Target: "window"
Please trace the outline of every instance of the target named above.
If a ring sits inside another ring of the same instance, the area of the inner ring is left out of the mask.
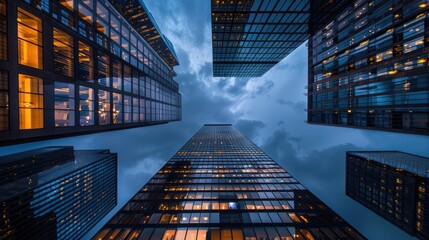
[[[55,103],[54,105],[55,127],[62,127],[75,126],[75,99],[74,84],[59,82],[55,81],[54,86],[54,95]]]
[[[94,66],[92,48],[88,45],[82,42],[79,42],[79,72],[78,77],[81,81],[82,80],[90,82],[93,82],[94,76]]]
[[[98,56],[98,84],[105,86],[110,86],[109,73],[109,57],[107,54],[99,53]]]
[[[0,70],[0,131],[3,130],[8,130],[9,128],[9,108],[8,87],[8,73],[9,72]]]
[[[87,126],[94,125],[94,105],[93,100],[94,102],[94,96],[93,89],[88,87],[83,86],[79,86],[79,105],[80,125],[83,126]]]
[[[131,93],[132,83],[131,73],[131,69],[130,66],[126,65],[124,65],[124,91],[129,92]]]
[[[99,90],[98,96],[99,98],[99,125],[103,125],[110,124],[110,92],[102,90]]]
[[[140,101],[140,109],[139,114],[140,112],[139,116],[140,114],[140,122],[144,122],[145,120],[145,100],[143,99],[138,100]]]
[[[133,122],[139,122],[139,99],[137,98],[133,98]]]
[[[73,11],[74,7],[74,0],[58,0],[59,3],[68,9],[72,11]]]
[[[43,79],[32,76],[27,75],[19,74],[18,78],[19,98],[19,114],[20,128],[21,130],[28,129],[32,129],[43,128]]]
[[[62,31],[58,29],[54,28],[53,32],[54,58],[54,72],[68,76],[73,78],[73,64],[74,60],[73,47],[73,38],[69,35]]]
[[[123,122],[122,118],[123,114],[122,107],[123,104],[122,99],[122,95],[118,93],[113,93],[113,120],[114,124],[118,124]]]
[[[132,111],[132,107],[131,96],[124,95],[124,123],[131,123],[132,119],[131,117]]]
[[[7,25],[6,6],[6,0],[0,0],[0,59],[5,60],[7,60]]]
[[[39,69],[43,69],[42,59],[43,61],[42,52],[42,26],[41,19],[35,16],[20,8],[18,8],[18,63],[24,65]]]
[[[99,1],[97,1],[97,11],[96,9],[97,15],[97,22],[96,20],[97,29],[99,32],[104,33],[107,37],[109,33],[109,12],[105,6]]]
[[[113,66],[112,67],[112,74],[113,88],[120,90],[122,90],[122,64],[120,61],[113,59],[112,62]]]

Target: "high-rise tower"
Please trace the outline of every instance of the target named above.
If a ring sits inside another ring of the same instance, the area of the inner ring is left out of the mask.
[[[350,197],[397,226],[406,232],[421,239],[429,239],[429,158],[396,151],[368,151],[366,152],[348,152],[346,162],[346,194]]]
[[[122,209],[95,235],[92,239],[143,239],[147,240],[162,239],[208,239],[213,240],[228,239],[232,240],[245,239],[366,239],[304,187],[260,149],[232,126],[227,124],[207,124],[194,135]]]
[[[427,0],[392,1],[388,0],[374,1],[361,0],[333,1],[319,1],[314,1],[310,23],[310,32],[311,36],[308,42],[309,59],[308,90],[308,123],[371,129],[422,134],[429,134],[429,95],[428,34],[429,4]]]
[[[73,151],[73,147],[46,147],[39,149],[0,157],[0,174],[2,178],[0,184],[0,239],[80,239],[93,227],[111,210],[117,205],[117,155],[106,150],[91,150]]]
[[[259,77],[264,74],[304,42],[308,39],[308,21],[310,17],[310,0],[293,1],[289,0],[285,1],[267,0],[263,1],[259,0],[211,0],[212,22],[213,60],[213,73],[214,77]]]
[[[181,119],[181,98],[178,85],[173,78],[176,74],[173,67],[179,64],[172,43],[163,35],[144,3],[138,0],[115,1],[111,0],[54,0],[48,1],[24,0],[12,1],[0,0],[0,145],[13,144],[44,139],[160,124]]]

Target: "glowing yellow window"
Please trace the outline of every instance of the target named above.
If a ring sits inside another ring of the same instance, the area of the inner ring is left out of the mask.
[[[43,68],[42,45],[42,26],[41,19],[30,13],[18,7],[18,15],[17,19],[18,25],[18,60],[19,64],[41,69]]]
[[[20,128],[21,130],[28,129],[32,129],[43,128],[43,79],[32,76],[27,75],[19,74],[19,110]]]

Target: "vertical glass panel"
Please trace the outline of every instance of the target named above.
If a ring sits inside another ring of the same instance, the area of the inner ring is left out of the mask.
[[[105,86],[110,87],[109,68],[109,57],[107,54],[101,53],[99,51],[98,58],[98,84]]]
[[[80,124],[81,126],[85,126],[94,125],[94,105],[93,100],[94,102],[94,94],[93,89],[88,87],[80,86],[79,89],[79,110]]]
[[[8,130],[9,128],[9,106],[8,87],[9,82],[8,79],[8,72],[6,71],[0,70],[0,131],[3,130]]]
[[[7,25],[6,6],[6,0],[0,0],[0,59],[5,60],[7,60],[7,52],[8,54],[7,48],[8,50],[7,41]]]
[[[196,228],[189,228],[186,235],[186,240],[195,240],[197,239],[197,235],[198,231]]]
[[[122,62],[115,59],[113,59],[112,62],[112,72],[113,88],[120,90],[122,90]]]
[[[32,76],[27,75],[19,74],[18,78],[19,96],[19,114],[20,128],[21,130],[28,129],[32,129],[43,128],[43,114],[44,110],[43,105],[43,79]]]
[[[73,46],[73,38],[69,35],[62,31],[54,27],[53,33],[54,57],[54,72],[68,76],[73,78],[73,73],[74,69],[73,65],[74,61]]]
[[[54,84],[54,96],[55,102],[54,106],[55,112],[54,111],[55,119],[55,127],[62,127],[75,126],[75,97],[74,84],[65,83],[56,81]]]
[[[131,96],[124,95],[124,123],[131,123],[132,121],[132,100]]]
[[[176,231],[174,230],[176,229],[170,229],[166,230],[162,238],[162,240],[172,240],[175,238],[173,238]]]
[[[114,124],[118,124],[123,122],[123,112],[122,108],[123,104],[122,98],[122,94],[117,93],[113,93],[113,120]]]
[[[145,101],[144,99],[140,99],[139,102],[140,102],[139,113],[140,122],[144,122],[145,120]]]
[[[82,42],[79,42],[79,72],[78,77],[81,81],[82,80],[90,82],[93,82],[94,76],[94,69],[93,54],[92,49],[89,45]]]
[[[175,240],[185,240],[186,234],[186,228],[178,228],[176,232]]]
[[[103,33],[107,36],[109,36],[109,12],[105,6],[99,1],[97,1],[97,11],[96,9],[97,15],[97,19],[96,23],[97,27],[97,30]]]
[[[110,124],[110,115],[111,117],[110,110],[110,92],[102,90],[99,90],[98,96],[99,98],[99,125],[103,125]]]
[[[79,4],[78,10],[80,18],[82,19],[88,23],[91,24],[93,23],[93,14],[92,12],[87,6],[80,3]]]
[[[198,233],[197,240],[206,240],[207,238],[207,230],[208,232],[207,228],[199,228]]]
[[[43,69],[42,42],[42,24],[41,19],[18,7],[18,63],[24,65],[39,69]]]

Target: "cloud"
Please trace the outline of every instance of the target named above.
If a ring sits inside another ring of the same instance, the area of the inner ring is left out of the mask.
[[[266,126],[263,122],[255,120],[239,119],[234,125],[237,129],[247,137],[253,141],[256,141],[258,136],[259,136],[259,130],[265,127]]]

